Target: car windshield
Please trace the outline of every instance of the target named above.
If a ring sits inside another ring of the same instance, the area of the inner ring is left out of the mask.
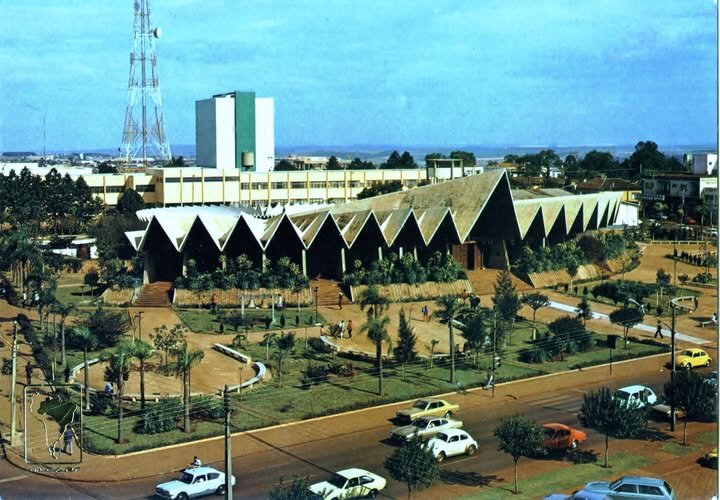
[[[335,487],[340,489],[344,487],[347,480],[347,479],[341,476],[336,474],[329,479],[328,482],[329,483]]]
[[[680,355],[688,356],[692,357],[693,353],[694,352],[687,350],[685,350],[681,352]]]
[[[426,405],[427,407],[427,402],[420,400],[418,401],[417,401],[413,404],[413,408],[420,409],[425,409]]]
[[[664,482],[664,486],[670,496],[672,497],[673,490],[671,486],[666,482]]]
[[[544,433],[545,437],[549,437],[553,436],[553,435],[555,431],[552,429],[548,428],[544,428]]]
[[[426,428],[429,422],[430,421],[424,420],[416,420],[413,424],[415,427],[423,429]]]
[[[446,434],[441,432],[441,433],[436,434],[436,438],[440,440],[448,442],[447,441],[449,440],[449,436]]]
[[[179,479],[179,481],[180,481],[186,484],[191,484],[194,478],[194,476],[188,473],[183,473]]]
[[[610,482],[609,489],[614,491],[623,483],[622,479],[620,479],[612,483],[611,484]]]
[[[620,399],[626,400],[629,399],[630,394],[626,392],[622,391],[616,391],[614,395],[615,398]]]

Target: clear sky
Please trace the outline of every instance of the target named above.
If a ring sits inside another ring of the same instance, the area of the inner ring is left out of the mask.
[[[275,99],[276,145],[351,145],[358,144],[423,145],[611,145],[653,140],[662,145],[715,144],[717,97],[716,0],[355,0],[152,0],[152,21],[163,28],[163,38],[157,43],[158,65],[167,131],[171,144],[194,144],[194,101],[231,90],[249,90]],[[42,150],[43,115],[46,119],[47,149],[116,148],[120,144],[126,103],[133,14],[133,0],[0,0],[0,150]]]

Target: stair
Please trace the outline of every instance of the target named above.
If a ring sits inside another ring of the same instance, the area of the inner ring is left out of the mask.
[[[337,306],[339,293],[343,293],[343,303],[345,304],[349,303],[349,298],[341,286],[341,282],[325,279],[315,279],[310,281],[310,287],[314,295],[315,287],[318,287],[318,293],[317,295],[318,305],[325,306]]]
[[[144,285],[138,297],[133,305],[135,307],[171,307],[170,294],[173,286],[173,282],[163,282],[159,281]]]
[[[495,269],[478,269],[476,270],[465,270],[467,276],[472,285],[474,293],[478,295],[490,295],[494,294],[494,285],[496,284],[498,274],[502,271]],[[513,284],[516,286],[516,291],[521,292],[528,291],[533,289],[533,286],[523,281],[513,274],[511,274]]]

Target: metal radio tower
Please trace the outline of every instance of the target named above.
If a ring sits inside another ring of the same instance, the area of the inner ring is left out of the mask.
[[[127,164],[140,163],[147,165],[148,159],[171,160],[171,152],[164,129],[162,103],[157,73],[157,58],[155,48],[155,39],[160,39],[161,31],[159,27],[151,28],[150,17],[150,0],[134,0],[133,46],[130,56],[130,68],[128,84],[128,100],[125,117],[121,153]]]

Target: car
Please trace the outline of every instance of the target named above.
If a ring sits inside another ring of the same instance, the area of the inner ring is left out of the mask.
[[[544,447],[550,450],[575,450],[587,437],[586,433],[563,424],[557,423],[549,423],[542,426],[545,434]]]
[[[713,371],[707,374],[706,374],[703,380],[705,383],[710,384],[714,391],[717,391],[718,387],[718,373],[717,371]]]
[[[545,496],[542,500],[607,500],[610,498],[604,494],[600,493],[591,492],[587,492],[580,490],[582,491],[577,491],[570,495],[562,494],[553,494]]]
[[[478,444],[466,431],[458,429],[452,429],[438,433],[428,441],[428,449],[430,449],[438,462],[441,462],[449,457],[462,454],[473,455],[477,450]]]
[[[423,439],[428,439],[439,432],[446,430],[462,428],[462,421],[441,417],[421,417],[414,420],[411,424],[399,427],[390,432],[390,440],[404,442],[411,440],[416,435]]]
[[[387,482],[383,477],[363,469],[357,468],[351,468],[336,472],[330,479],[308,486],[314,498],[329,500],[334,499],[339,499],[368,497],[373,498],[386,486]]]
[[[704,350],[696,348],[689,348],[691,349],[686,349],[676,356],[675,362],[678,367],[688,369],[703,366],[711,366],[712,360]]]
[[[653,391],[649,388],[641,385],[633,385],[617,389],[613,395],[613,398],[621,400],[625,404],[639,409],[657,403],[657,397]]]
[[[718,449],[716,448],[706,454],[701,460],[702,464],[707,467],[717,470],[718,468]]]
[[[588,492],[601,493],[613,498],[657,499],[660,500],[673,500],[676,498],[675,493],[670,484],[662,479],[648,477],[628,476],[624,476],[613,482],[601,481],[587,483],[581,491]]]
[[[188,467],[181,474],[179,478],[156,486],[156,495],[162,498],[184,500],[211,494],[224,495],[226,491],[225,480],[225,473],[208,466]],[[233,475],[230,482],[234,487],[236,480]]]
[[[445,400],[433,399],[428,398],[415,401],[411,407],[406,409],[400,410],[396,412],[396,419],[402,423],[409,423],[418,418],[425,416],[442,416],[449,419],[455,413],[459,410],[459,405],[449,403]]]

